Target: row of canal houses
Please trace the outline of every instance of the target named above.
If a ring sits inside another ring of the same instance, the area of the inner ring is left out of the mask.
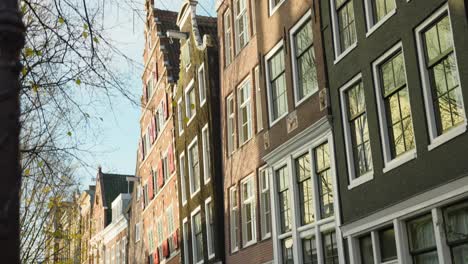
[[[146,14],[141,131],[135,177],[124,177],[133,184],[128,194],[119,197],[126,221],[126,235],[120,240],[122,263],[289,263],[354,264],[363,263],[468,264],[468,143],[466,109],[468,102],[468,49],[467,0],[217,0],[217,18],[197,15],[198,1],[186,0],[178,13],[156,8],[154,0],[146,0]],[[107,261],[106,249],[98,246],[90,263],[114,263],[112,255]],[[104,204],[101,211],[93,212],[107,231],[110,204]],[[99,174],[93,208],[106,195],[99,186]]]

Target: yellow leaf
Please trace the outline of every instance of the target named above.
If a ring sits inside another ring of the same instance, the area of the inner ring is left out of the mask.
[[[99,43],[99,39],[96,37],[94,37],[93,40],[95,43]]]
[[[88,30],[89,28],[88,24],[84,24],[84,26],[83,26],[85,30]]]
[[[22,74],[24,77],[27,73],[27,68],[25,67],[24,66],[22,70]]]
[[[190,107],[191,109],[195,109],[195,105],[193,104],[191,104]]]
[[[184,120],[185,123],[188,123],[189,119],[188,117],[185,117]]]
[[[32,87],[33,91],[37,93],[38,91],[39,86],[37,84],[33,84]]]
[[[29,57],[33,55],[34,53],[33,49],[32,49],[28,47],[28,48],[25,49],[25,53],[26,57]]]
[[[172,104],[175,108],[177,106],[177,102],[173,101]]]
[[[63,17],[59,17],[58,20],[59,24],[63,24],[65,21]]]
[[[84,31],[82,34],[82,36],[86,39],[88,36],[88,32]]]
[[[81,80],[79,79],[78,79],[74,82],[78,85],[82,84],[81,83]]]
[[[26,169],[24,172],[25,177],[26,176],[29,176],[30,174],[30,169]]]

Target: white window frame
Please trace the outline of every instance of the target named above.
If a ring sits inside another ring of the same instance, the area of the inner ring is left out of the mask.
[[[207,245],[208,259],[211,259],[215,257],[215,249],[216,248],[212,247],[214,239],[211,235],[210,228],[210,221],[209,217],[212,217],[214,223],[214,216],[210,214],[212,214],[213,214],[214,210],[212,199],[211,197],[210,197],[205,200],[205,219],[206,227],[207,241]],[[209,211],[209,205],[212,208],[211,213]]]
[[[242,49],[247,46],[250,40],[249,23],[250,19],[248,9],[248,1],[246,0],[234,0],[233,5],[234,3],[234,27],[235,35],[236,51],[236,55],[239,54]],[[244,26],[244,30],[242,34],[245,36],[245,42],[244,46],[240,47],[240,34],[238,26],[238,20],[241,20],[239,19],[246,20],[241,23],[245,23]],[[244,9],[239,12],[239,15],[236,15],[237,11],[237,1],[243,1],[244,3]]]
[[[277,4],[274,6],[273,7],[274,3],[273,4],[274,0],[269,0],[269,16],[272,16],[286,0],[282,0]]]
[[[356,38],[356,42],[349,47],[345,50],[341,52],[341,47],[339,30],[339,26],[338,15],[336,11],[336,9],[335,0],[330,0],[330,6],[332,25],[333,40],[335,56],[334,64],[336,64],[340,61],[348,54],[357,47],[358,42],[358,38]],[[353,7],[355,10],[355,4],[353,1]],[[355,28],[356,26],[356,20],[355,22]],[[353,10],[354,14],[357,14],[354,12]]]
[[[186,177],[185,160],[185,153],[183,150],[179,157],[179,169],[181,181],[180,187],[181,189],[181,196],[182,204],[183,206],[187,204],[186,182],[185,175]]]
[[[398,7],[396,1],[397,0],[393,0],[395,3],[395,9],[394,9],[389,12],[376,23],[375,24],[374,10],[374,6],[373,0],[364,0],[365,13],[366,19],[366,23],[367,29],[366,38],[368,37],[394,15],[395,15]]]
[[[229,156],[235,151],[236,147],[236,139],[235,126],[236,122],[235,117],[235,100],[234,96],[235,94],[234,92],[232,93],[226,97],[226,111],[227,119],[226,117],[227,122],[226,126],[227,136],[227,142],[228,140],[227,148],[228,156]],[[233,109],[232,107],[232,112],[229,111],[229,106],[231,102],[232,100]],[[232,121],[232,127],[231,124],[231,119]]]
[[[184,93],[185,95],[185,99],[186,117],[187,117],[190,116],[189,121],[188,119],[187,126],[192,122],[192,121],[195,117],[197,112],[196,110],[197,106],[196,101],[196,93],[194,85],[194,79],[192,79],[187,86]],[[190,101],[190,96],[189,94],[192,89],[195,94],[195,101],[193,102]],[[192,117],[191,115],[191,104],[195,105],[194,106],[194,113]]]
[[[224,66],[226,67],[231,64],[231,63],[233,59],[233,55],[232,48],[233,48],[232,43],[232,18],[231,11],[228,7],[223,15],[223,19],[224,39]],[[229,27],[227,27],[227,25],[226,21],[229,21]]]
[[[207,184],[211,179],[211,158],[210,137],[208,128],[208,124],[206,124],[202,129],[202,138],[203,164],[203,168],[204,174],[203,176],[204,180],[204,184]]]
[[[202,219],[201,211],[201,207],[199,205],[198,207],[194,209],[191,213],[191,222],[192,226],[191,230],[192,244],[192,249],[193,257],[192,259],[193,263],[200,264],[204,263],[204,262],[203,258],[202,260],[198,262],[196,261],[198,256],[197,257],[196,246],[195,231],[194,233],[195,227],[195,223],[194,219],[195,215],[199,213],[200,214],[200,218]],[[201,226],[202,230],[202,234],[203,232],[203,227]],[[203,225],[202,222],[201,220],[201,224],[202,225]]]
[[[197,72],[198,82],[199,91],[200,107],[203,106],[206,102],[207,95],[206,78],[206,73],[204,63],[202,63],[199,67]]]
[[[172,204],[168,206],[166,210],[166,219],[167,223],[166,226],[168,233],[168,234],[172,234],[175,230],[176,229],[174,223],[174,213]],[[168,221],[171,220],[173,221]],[[169,218],[170,216],[170,220]]]
[[[139,242],[141,239],[141,222],[139,222],[135,224],[135,242]]]
[[[392,159],[390,144],[390,138],[387,124],[388,124],[386,111],[382,93],[380,65],[399,51],[402,53],[405,70],[405,78],[407,83],[406,61],[402,43],[401,41],[387,51],[372,64],[375,90],[379,120],[379,124],[384,162],[383,172],[385,173],[417,157],[416,149],[417,149],[416,139],[414,137],[414,148],[399,156]],[[409,101],[411,97],[410,90],[407,82],[408,96]],[[410,103],[410,114],[412,122],[413,122],[412,108]]]
[[[229,223],[230,231],[230,249],[231,253],[237,252],[239,249],[239,223],[239,193],[237,187],[238,186],[232,186],[229,190],[229,213],[230,225]],[[236,211],[236,215],[237,217],[236,221],[238,225],[237,230],[235,230],[232,222],[233,218],[233,211]],[[232,200],[234,191],[235,192],[237,192],[235,204],[237,205],[233,207],[233,200]],[[234,241],[234,237],[236,238]]]
[[[184,255],[184,264],[189,263],[190,255],[188,243],[189,238],[188,236],[188,232],[189,226],[187,217],[186,216],[183,220],[182,230],[183,234],[182,235],[183,239]]]
[[[185,113],[183,112],[182,103],[182,98],[183,97],[179,98],[179,99],[177,103],[178,121],[178,128],[179,136],[183,135],[184,131],[184,121]]]
[[[282,114],[275,119],[273,119],[273,111],[272,106],[273,108],[272,101],[273,103],[272,93],[272,89],[270,81],[270,75],[268,67],[269,63],[269,61],[279,50],[284,48],[284,42],[285,41],[281,40],[265,55],[265,71],[267,90],[269,120],[270,126],[271,127],[281,120],[289,114],[288,98],[287,93],[287,83],[285,88],[286,90],[286,112]],[[284,66],[286,71],[286,57],[285,59],[285,64]],[[283,50],[283,56],[287,57],[286,56],[285,52]],[[286,72],[284,73],[286,76]],[[287,76],[284,77],[287,78]]]
[[[196,136],[188,146],[187,148],[188,158],[188,167],[189,177],[190,193],[190,197],[193,198],[196,194],[200,192],[201,186],[201,179],[198,179],[200,182],[198,189],[194,189],[194,173],[192,170],[192,162],[193,162],[190,154],[190,150],[194,147],[197,148],[198,163],[199,171],[200,169],[200,155],[198,147],[198,139]],[[198,174],[199,176],[201,175],[200,170]]]
[[[243,249],[257,243],[257,228],[256,205],[256,201],[255,174],[252,174],[242,179],[240,186],[241,202],[241,215],[242,239]],[[251,214],[252,218],[251,222],[252,230],[252,240],[248,241],[246,236],[247,232],[246,217],[247,213],[246,212],[245,204],[251,203]],[[244,186],[247,182],[251,182],[252,193],[252,197],[244,197]]]
[[[294,36],[305,24],[309,22],[312,27],[312,11],[309,9],[290,30],[290,38],[291,56],[293,71],[293,76],[294,98],[296,107],[306,100],[319,91],[319,86],[317,82],[317,89],[309,94],[304,96],[302,99],[299,99],[299,78],[298,74],[299,74],[296,56],[296,48]],[[311,49],[314,50],[314,46],[313,37],[312,38],[312,45]]]
[[[122,259],[121,257],[122,263],[122,264],[126,264],[127,262],[127,254],[126,249],[127,241],[127,237],[123,237],[121,241],[121,253]]]
[[[239,145],[241,146],[247,143],[252,137],[252,102],[251,97],[252,99],[251,80],[249,75],[237,86],[237,105],[239,116],[238,114],[239,140]],[[242,113],[241,113],[244,108],[247,108],[247,112],[248,114],[247,118],[248,134],[244,136],[243,129],[243,124],[244,122]],[[241,104],[242,94],[244,94],[240,91],[244,89],[248,89],[248,97],[245,102]]]
[[[342,122],[344,133],[346,153],[347,165],[349,181],[348,189],[352,189],[373,179],[374,166],[372,166],[372,170],[356,178],[356,175],[354,165],[354,157],[352,147],[351,131],[349,126],[348,117],[348,104],[346,98],[346,91],[351,88],[356,84],[362,81],[362,74],[360,73],[355,76],[349,81],[340,88],[340,96],[341,108]],[[366,102],[366,113],[368,113],[367,108],[367,99]],[[374,162],[374,159],[371,160]]]
[[[417,48],[418,59],[421,77],[423,94],[425,105],[426,118],[428,126],[430,143],[428,147],[429,151],[466,132],[467,128],[467,120],[466,109],[462,99],[462,107],[465,117],[464,122],[452,128],[447,132],[437,136],[437,128],[435,118],[432,96],[432,89],[428,71],[426,67],[425,50],[423,42],[422,32],[426,29],[436,20],[446,13],[450,22],[455,61],[456,61],[456,73],[459,81],[460,74],[458,64],[459,64],[456,52],[455,42],[453,42],[453,36],[454,34],[450,11],[447,2],[415,29],[415,33]],[[462,92],[463,92],[462,84],[461,81],[459,85]]]
[[[258,169],[259,177],[259,188],[258,192],[260,196],[259,198],[260,204],[260,210],[261,226],[260,231],[261,240],[263,240],[267,239],[271,237],[272,229],[272,220],[273,216],[272,213],[271,196],[270,185],[271,187],[270,180],[270,171],[267,167],[267,165],[264,166]],[[268,200],[270,211],[270,217],[267,219],[265,216],[265,205],[263,200],[262,197],[264,193],[268,193],[270,195],[270,199]],[[269,232],[264,231],[267,224],[267,221],[270,221],[270,228]],[[266,178],[267,182],[266,183],[264,182],[263,173],[265,173]]]
[[[254,85],[255,83],[254,90],[255,91],[256,119],[257,133],[263,130],[263,114],[262,101],[261,92],[260,81],[259,66],[254,67]]]

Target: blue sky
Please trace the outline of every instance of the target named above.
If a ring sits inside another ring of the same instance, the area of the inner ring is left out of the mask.
[[[84,159],[91,166],[87,168],[79,167],[76,174],[84,188],[93,183],[92,179],[96,174],[98,166],[102,166],[104,172],[110,172],[124,174],[134,174],[135,170],[136,154],[140,128],[139,127],[140,108],[134,105],[121,95],[114,95],[111,102],[94,109],[90,114],[98,117],[98,124],[92,126],[95,131],[90,132],[95,135],[91,140],[93,146],[90,150],[91,154]],[[143,64],[142,57],[144,44],[144,23],[141,18],[126,5],[122,5],[118,8],[114,3],[106,6],[106,15],[104,24],[108,38],[113,42],[117,48],[138,63]],[[129,82],[129,90],[136,98],[140,98],[142,92],[141,73],[141,68],[130,64],[120,58],[115,58],[112,64],[117,65],[117,71],[124,73],[123,77]],[[215,6],[216,0],[200,0],[197,10],[198,15],[216,15]],[[156,8],[179,11],[183,0],[155,0]],[[134,4],[140,11],[140,16],[143,18],[144,0],[133,0],[141,4]],[[107,102],[108,98],[102,98],[103,102]]]

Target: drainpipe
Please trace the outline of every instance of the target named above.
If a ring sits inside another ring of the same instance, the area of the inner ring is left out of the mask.
[[[22,67],[19,61],[19,54],[24,45],[24,34],[25,30],[21,15],[18,8],[18,0],[1,0],[0,3],[0,178],[2,183],[0,185],[0,249],[0,259],[5,263],[20,263],[19,244],[20,246],[19,227],[19,196],[21,181],[19,158],[19,133],[20,129],[19,120],[19,93],[20,89],[19,76]]]

